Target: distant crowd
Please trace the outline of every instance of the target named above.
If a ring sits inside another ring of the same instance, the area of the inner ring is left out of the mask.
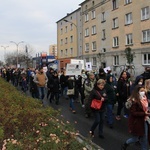
[[[147,119],[149,118],[150,114],[148,109],[150,105],[150,67],[146,67],[142,74],[136,76],[134,81],[132,81],[130,73],[124,70],[120,75],[118,79],[113,75],[111,70],[107,70],[107,74],[102,67],[100,68],[98,73],[90,71],[82,70],[81,75],[67,76],[65,75],[65,71],[63,70],[59,72],[55,71],[53,68],[49,68],[45,73],[42,68],[37,69],[29,69],[11,68],[1,68],[0,72],[2,77],[7,81],[11,83],[16,87],[20,86],[22,91],[25,92],[30,91],[33,98],[40,99],[42,103],[44,98],[48,99],[50,103],[60,104],[60,98],[64,98],[69,100],[68,106],[71,112],[74,114],[76,113],[74,102],[80,102],[85,112],[85,117],[87,118],[92,116],[96,117],[89,131],[90,136],[94,138],[94,132],[97,126],[99,126],[99,132],[98,134],[100,138],[104,138],[103,130],[103,126],[106,115],[107,117],[107,122],[109,127],[113,129],[114,118],[118,121],[122,119],[122,116],[129,119],[129,132],[133,134],[133,138],[132,138],[124,143],[121,150],[126,149],[129,144],[135,142],[139,140],[142,148],[142,150],[146,150],[145,147],[149,144],[145,142],[148,141],[149,130],[149,125],[147,125]],[[94,99],[102,101],[102,105],[100,109],[91,109],[91,103]],[[114,106],[117,102],[117,111],[114,117]],[[137,121],[138,125],[136,126],[135,120]],[[134,127],[132,126],[134,122]],[[140,124],[140,127],[137,126]],[[123,116],[122,114],[123,109]]]

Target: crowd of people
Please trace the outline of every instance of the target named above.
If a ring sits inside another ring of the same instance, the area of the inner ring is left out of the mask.
[[[75,114],[76,110],[74,102],[80,102],[85,112],[85,117],[87,118],[93,116],[95,119],[89,131],[90,136],[94,138],[94,132],[97,126],[99,130],[99,137],[103,139],[104,137],[103,128],[105,117],[107,120],[107,122],[110,128],[113,129],[114,119],[118,121],[122,119],[122,116],[129,119],[129,132],[134,136],[129,139],[123,144],[121,149],[124,150],[132,143],[139,141],[141,146],[141,150],[147,150],[148,145],[148,141],[150,141],[149,125],[150,123],[150,112],[149,108],[150,104],[150,67],[146,67],[144,72],[136,77],[132,82],[130,73],[124,70],[120,75],[118,79],[112,74],[111,70],[107,70],[107,73],[105,73],[104,69],[100,68],[97,74],[95,72],[82,70],[81,75],[76,76],[66,76],[64,69],[60,72],[55,71],[53,68],[49,68],[45,73],[42,68],[36,69],[5,68],[1,68],[1,76],[16,87],[20,86],[22,91],[25,92],[30,91],[32,98],[40,99],[42,103],[44,98],[48,99],[50,103],[60,104],[60,99],[64,98],[69,100],[68,106],[72,113]],[[93,99],[96,99],[102,101],[102,107],[98,110],[92,109],[90,106]],[[114,106],[117,102],[117,113],[114,113]],[[71,93],[70,95],[69,90]]]

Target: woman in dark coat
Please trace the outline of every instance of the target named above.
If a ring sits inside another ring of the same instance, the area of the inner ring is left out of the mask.
[[[35,74],[36,73],[32,72],[30,78],[30,91],[33,98],[37,98],[38,100],[39,97],[37,84],[33,81]]]
[[[116,119],[119,120],[122,118],[120,117],[122,108],[124,108],[124,117],[127,118],[128,116],[128,111],[125,106],[125,103],[130,95],[130,83],[128,79],[128,75],[126,71],[123,71],[121,74],[117,84],[117,89],[119,96],[118,103],[117,114]]]
[[[75,91],[75,77],[69,77],[67,81],[67,84],[68,90],[73,89],[74,89],[74,93],[70,95],[68,95],[70,103],[69,102],[70,111],[71,109],[72,113],[76,113],[74,105],[73,101],[74,103]]]
[[[55,71],[52,76],[51,84],[50,82],[49,84],[48,82],[47,87],[52,89],[50,89],[51,93],[50,98],[50,103],[52,103],[52,100],[55,99],[55,102],[57,106],[59,103],[59,96],[60,84],[58,76],[58,73]],[[51,87],[49,86],[52,85]]]
[[[107,122],[110,128],[113,128],[113,117],[114,119],[113,113],[113,109],[116,99],[116,91],[113,84],[113,76],[111,75],[107,75],[107,81],[105,86],[107,97]]]
[[[102,105],[100,109],[98,110],[92,109],[95,119],[93,125],[92,125],[90,130],[89,132],[92,137],[94,136],[94,132],[97,126],[99,125],[99,133],[98,133],[100,138],[104,138],[103,133],[103,127],[105,115],[106,105],[107,100],[106,99],[106,92],[104,88],[105,84],[105,80],[101,79],[99,79],[96,84],[92,91],[91,92],[89,98],[89,102],[91,103],[93,99],[96,99],[102,101]]]
[[[139,141],[141,146],[141,150],[148,150],[148,140],[150,144],[150,129],[149,131],[150,120],[149,115],[150,117],[150,113],[148,109],[148,100],[147,100],[145,88],[142,86],[137,86],[133,92],[130,98],[130,100],[132,103],[132,105],[130,107],[130,113],[128,122],[129,134],[130,132],[133,136],[134,137],[130,138],[127,140],[126,141],[122,147],[121,150],[126,150],[129,145],[133,143],[135,143]]]

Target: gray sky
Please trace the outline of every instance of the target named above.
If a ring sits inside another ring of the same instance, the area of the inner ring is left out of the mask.
[[[10,51],[15,51],[17,46],[9,41],[13,41],[17,43],[24,40],[24,44],[20,44],[19,46],[20,50],[25,44],[27,44],[31,45],[34,50],[35,50],[34,55],[38,52],[48,52],[49,46],[49,45],[54,44],[56,44],[57,40],[57,26],[56,21],[57,21],[65,16],[66,16],[66,14],[71,12],[77,9],[79,4],[85,0],[0,0],[0,47],[1,52],[0,55],[0,59],[3,59],[4,53],[4,48],[2,47],[1,46],[5,46],[9,45],[9,48],[6,49],[6,54]]]

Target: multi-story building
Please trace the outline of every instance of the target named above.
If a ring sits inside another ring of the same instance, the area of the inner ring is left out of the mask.
[[[125,52],[125,49],[129,47],[131,48],[131,53],[134,57],[133,58],[133,63],[135,67],[136,75],[144,71],[143,66],[150,66],[150,0],[85,0],[80,4],[81,8],[79,9],[80,15],[74,22],[80,22],[79,26],[77,26],[78,30],[78,39],[80,38],[81,45],[78,44],[78,50],[82,50],[77,57],[75,54],[74,57],[83,59],[87,62],[91,62],[94,70],[100,68],[98,67],[103,67],[110,66],[113,71],[119,73],[121,65],[127,64],[127,60]],[[65,28],[64,21],[61,25],[62,27],[59,24],[58,32],[59,33],[61,28],[64,28]],[[58,43],[61,43],[61,39],[65,39],[65,37],[61,38],[59,34],[58,35]],[[61,22],[68,17],[67,16],[59,21]],[[82,29],[79,29],[81,24]],[[70,35],[71,37],[71,33],[67,33]],[[59,49],[60,53],[62,51]]]
[[[57,45],[55,44],[51,45],[49,47],[49,55],[51,55],[55,57],[57,60]]]
[[[58,67],[66,69],[65,68],[67,63],[70,63],[70,59],[75,58],[80,58],[78,57],[82,54],[81,51],[81,38],[82,40],[81,31],[81,21],[80,12],[80,8],[71,13],[66,16],[58,21],[57,22],[57,42],[58,54],[58,58],[60,66]]]

